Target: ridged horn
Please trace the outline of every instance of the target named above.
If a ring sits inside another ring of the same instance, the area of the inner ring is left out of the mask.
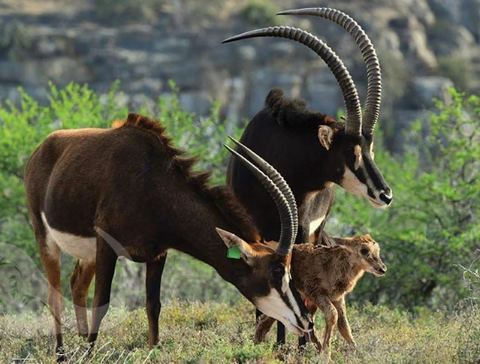
[[[280,190],[285,197],[290,208],[292,216],[294,229],[293,234],[293,239],[295,242],[298,231],[298,211],[296,201],[294,196],[290,188],[285,180],[281,174],[272,166],[261,157],[253,151],[242,144],[230,136],[228,137],[239,147],[241,152],[245,155],[249,157],[262,172],[265,173]]]
[[[353,80],[344,64],[331,48],[322,41],[313,35],[303,30],[295,28],[283,26],[278,26],[266,28],[258,29],[228,38],[221,43],[226,43],[248,38],[261,37],[278,37],[290,39],[296,41],[305,45],[322,58],[334,75],[342,91],[344,101],[346,110],[346,133],[352,135],[360,135],[362,119],[361,107],[357,91]]]
[[[327,19],[334,22],[344,28],[354,39],[361,52],[367,71],[367,96],[362,121],[362,129],[365,134],[371,136],[373,133],[375,125],[379,117],[381,103],[382,81],[380,63],[374,47],[370,39],[358,23],[348,15],[338,10],[329,8],[307,8],[303,9],[298,9],[279,12],[277,15],[311,15]]]
[[[281,228],[279,242],[276,253],[283,256],[289,255],[294,243],[293,230],[294,232],[294,226],[292,214],[287,200],[280,190],[270,178],[256,166],[236,151],[226,145],[224,145],[227,150],[240,160],[240,162],[259,180],[269,193],[276,205],[280,216]]]

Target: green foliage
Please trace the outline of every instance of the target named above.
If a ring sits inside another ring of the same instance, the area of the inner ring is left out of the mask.
[[[382,252],[389,269],[385,278],[377,279],[368,275],[360,281],[351,298],[360,301],[380,302],[407,307],[418,315],[422,314],[421,305],[433,308],[452,307],[479,290],[463,284],[463,266],[478,272],[478,255],[480,231],[477,221],[480,207],[480,149],[478,121],[480,117],[480,100],[476,97],[465,98],[463,94],[451,90],[452,100],[446,104],[437,103],[438,111],[431,114],[425,126],[418,120],[409,132],[409,148],[404,156],[393,158],[376,142],[376,161],[394,190],[395,199],[392,207],[381,211],[374,209],[364,200],[346,193],[341,188],[327,230],[342,236],[369,233],[382,245]],[[85,86],[71,84],[62,90],[51,85],[50,103],[43,107],[25,93],[19,108],[7,102],[0,109],[0,243],[20,248],[26,257],[22,263],[13,249],[1,249],[0,257],[5,264],[0,265],[0,274],[11,271],[14,266],[20,269],[34,265],[40,267],[38,252],[29,223],[23,187],[23,171],[27,160],[37,145],[53,130],[64,128],[97,127],[108,128],[114,120],[125,119],[128,111],[116,104],[118,85],[114,85],[107,97],[100,97]],[[177,87],[172,82],[173,96],[160,99],[152,117],[160,118],[177,146],[200,158],[197,168],[213,171],[212,183],[223,183],[229,154],[221,149],[227,134],[239,137],[242,130],[230,125],[219,117],[219,104],[214,102],[209,117],[200,117],[182,110],[179,103]],[[176,298],[202,301],[217,300],[233,302],[241,297],[237,291],[221,279],[213,269],[183,254],[170,252],[163,282],[163,301]],[[121,261],[114,284],[114,295],[121,296],[127,306],[143,305],[143,269],[141,265]],[[31,287],[18,293],[18,297],[42,296],[47,288],[43,273],[36,268],[21,279],[34,282]],[[70,258],[64,258],[63,289],[69,298],[68,277],[75,262]],[[27,305],[33,308],[41,307],[42,300]],[[0,308],[10,301],[0,299]],[[22,303],[17,308],[26,306]]]
[[[106,98],[101,98],[86,86],[69,84],[65,89],[58,89],[54,85],[50,85],[50,96],[48,105],[42,106],[22,91],[22,103],[18,108],[8,101],[0,107],[0,242],[19,248],[27,255],[21,259],[8,249],[2,249],[0,256],[9,263],[9,267],[14,266],[29,277],[22,280],[35,279],[38,275],[43,276],[36,268],[32,269],[32,264],[41,267],[38,250],[29,221],[23,182],[23,175],[26,162],[34,150],[48,134],[57,129],[71,129],[87,127],[110,128],[113,121],[126,118],[128,111],[126,107],[119,107],[116,102],[118,91],[118,84],[114,84]],[[181,109],[178,96],[179,90],[172,81],[173,95],[168,99],[160,97],[155,114],[149,116],[159,118],[167,128],[168,133],[174,140],[175,145],[188,151],[188,155],[200,157],[197,169],[212,171],[212,183],[217,184],[223,183],[229,155],[221,146],[227,139],[227,133],[239,138],[242,129],[227,125],[225,121],[220,119],[218,102],[214,102],[210,117],[198,117]],[[178,297],[199,300],[220,299],[232,301],[239,297],[237,292],[224,281],[208,266],[182,254],[174,252],[169,254],[166,275],[170,278],[164,285],[165,298]],[[114,293],[121,295],[127,305],[144,304],[139,302],[138,295],[143,293],[143,270],[141,265],[123,262],[118,264],[117,273],[122,277],[114,280]],[[64,257],[62,284],[64,292],[69,296],[68,277],[73,269],[73,258]],[[41,296],[47,287],[45,281],[33,287],[28,287],[24,294]],[[139,290],[121,290],[122,284],[136,286]],[[10,306],[12,310],[24,307],[21,303],[16,306]],[[0,265],[0,273],[5,271]],[[0,306],[4,303],[0,297]],[[34,307],[40,307],[38,302]]]
[[[480,231],[478,223],[480,208],[480,132],[478,126],[480,115],[480,99],[476,97],[465,98],[463,94],[451,90],[452,101],[446,104],[437,102],[438,112],[430,115],[427,126],[418,121],[414,124],[409,143],[412,147],[403,158],[393,158],[385,150],[377,151],[377,163],[394,191],[394,204],[385,211],[374,210],[362,200],[341,191],[336,202],[333,214],[342,225],[337,225],[337,233],[343,234],[368,232],[381,244],[382,252],[389,269],[385,278],[381,279],[366,276],[351,295],[357,299],[388,303],[413,308],[417,306],[444,307],[453,307],[459,300],[468,296],[469,292],[462,283],[462,271],[457,264],[468,265],[477,256],[480,242]]]
[[[278,25],[279,20],[276,14],[279,10],[272,2],[265,0],[250,0],[241,11],[241,15],[242,19],[248,23],[253,26],[265,26],[268,24],[269,26]]]

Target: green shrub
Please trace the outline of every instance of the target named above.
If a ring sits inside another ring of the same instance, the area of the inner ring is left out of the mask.
[[[127,107],[118,107],[115,100],[118,93],[118,84],[114,84],[105,101],[86,86],[81,86],[73,83],[60,90],[51,84],[49,104],[43,107],[22,91],[22,101],[19,108],[8,102],[0,105],[0,243],[5,244],[0,251],[0,274],[16,268],[25,274],[23,281],[31,280],[38,283],[29,288],[22,294],[41,297],[47,287],[45,280],[38,282],[37,278],[45,279],[43,273],[38,274],[38,267],[41,267],[38,250],[29,221],[23,182],[23,175],[26,162],[33,151],[44,139],[48,134],[57,129],[70,129],[86,127],[110,128],[114,120],[124,120],[128,113]],[[222,146],[227,139],[227,123],[219,117],[219,103],[214,101],[210,117],[198,117],[181,109],[178,96],[179,90],[172,81],[173,94],[168,100],[160,97],[155,115],[148,115],[160,119],[177,146],[188,151],[188,155],[200,157],[196,169],[212,171],[212,184],[224,183],[229,154]],[[164,299],[175,297],[204,301],[210,299],[233,300],[239,297],[237,292],[224,281],[208,266],[182,254],[174,252],[169,254],[166,272],[170,278],[164,284]],[[143,267],[137,264],[122,262],[118,265],[117,272],[123,279],[114,279],[114,294],[121,294],[127,306],[143,304],[143,300],[138,300],[139,295],[143,294]],[[67,256],[63,261],[62,287],[68,298],[69,294],[68,278],[73,268],[74,260]],[[8,299],[0,297],[0,307],[9,305],[11,310],[21,308],[24,304],[12,305],[15,296]],[[238,138],[241,132],[241,128],[229,127],[228,133]],[[122,291],[121,286],[127,282],[131,286],[138,287],[137,291],[131,289]],[[7,248],[12,245],[21,249],[23,253],[20,257],[17,250]],[[0,282],[0,292],[8,285],[6,281]],[[36,301],[32,308],[39,308],[41,303]]]
[[[253,26],[270,26],[277,25],[279,20],[276,14],[279,10],[272,2],[263,0],[250,0],[241,11],[241,15],[242,19],[248,23]]]
[[[369,232],[381,245],[388,270],[386,278],[364,277],[351,296],[362,301],[383,302],[412,308],[416,306],[443,307],[453,308],[462,298],[468,297],[469,291],[463,284],[463,273],[458,264],[466,265],[473,261],[480,246],[480,231],[478,221],[480,210],[480,142],[479,137],[480,99],[474,96],[467,98],[462,94],[451,89],[452,101],[446,104],[437,102],[438,111],[430,115],[427,125],[418,120],[410,132],[409,149],[403,158],[393,158],[384,150],[377,150],[376,161],[394,191],[394,204],[385,211],[375,210],[363,200],[341,191],[335,204],[333,214],[338,222],[335,233],[344,234]],[[473,269],[478,269],[478,259]]]

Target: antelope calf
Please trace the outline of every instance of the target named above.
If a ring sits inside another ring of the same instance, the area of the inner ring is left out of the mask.
[[[378,277],[384,276],[387,269],[380,257],[380,246],[368,235],[358,237],[346,238],[331,237],[337,245],[336,247],[308,244],[299,244],[294,246],[291,267],[293,280],[296,287],[304,296],[307,300],[307,308],[313,316],[318,308],[324,312],[326,325],[323,343],[323,347],[327,352],[330,345],[331,337],[334,328],[337,323],[339,332],[350,345],[355,345],[347,318],[345,300],[345,295],[353,290],[357,282],[365,272],[371,273]],[[263,315],[258,321],[255,334],[255,343],[263,342],[275,319]]]

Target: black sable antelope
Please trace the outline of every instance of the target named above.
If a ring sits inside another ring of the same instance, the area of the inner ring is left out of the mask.
[[[334,182],[353,194],[363,195],[376,209],[386,207],[392,202],[393,194],[374,161],[373,148],[373,131],[379,115],[381,96],[381,75],[379,62],[374,48],[368,37],[359,25],[347,15],[334,9],[319,8],[284,11],[278,14],[313,15],[325,18],[335,22],[344,28],[352,35],[360,49],[366,65],[368,82],[367,98],[363,115],[356,87],[347,69],[339,57],[322,41],[306,31],[289,27],[273,27],[254,30],[229,38],[223,42],[230,42],[253,37],[278,37],[290,39],[306,45],[324,60],[334,75],[341,89],[346,109],[345,123],[336,121],[324,114],[308,110],[304,101],[287,99],[279,89],[272,90],[267,97],[265,106],[249,123],[241,139],[242,143],[270,162],[284,177],[292,189],[299,211],[299,232],[296,239],[296,243],[307,242],[314,231],[316,236],[321,233],[334,200]],[[278,238],[279,219],[274,212],[275,208],[261,187],[235,159],[231,159],[227,176],[228,183],[237,197],[252,215],[262,235],[269,241]],[[278,338],[279,342],[284,341],[284,334],[280,332]]]
[[[159,124],[139,115],[131,114],[121,128],[108,130],[96,129],[64,130],[52,133],[37,149],[28,162],[25,177],[27,199],[36,238],[49,283],[49,303],[54,319],[57,353],[62,354],[60,264],[61,250],[79,259],[70,281],[79,332],[92,344],[96,340],[101,321],[108,310],[112,280],[118,255],[124,255],[138,262],[146,262],[146,305],[149,324],[149,345],[157,344],[161,279],[168,249],[175,249],[188,254],[214,267],[225,280],[231,283],[261,311],[285,324],[290,331],[298,335],[310,332],[313,325],[300,296],[291,283],[289,270],[297,213],[291,192],[279,174],[263,161],[254,165],[241,156],[237,156],[268,190],[278,208],[281,221],[279,247],[275,251],[263,243],[257,229],[247,213],[226,189],[207,187],[208,175],[191,172],[194,159],[181,159],[179,150],[175,149]],[[95,273],[96,278],[90,331],[87,323],[86,302],[88,287]],[[227,259],[227,249],[236,246],[240,251],[242,260]]]

